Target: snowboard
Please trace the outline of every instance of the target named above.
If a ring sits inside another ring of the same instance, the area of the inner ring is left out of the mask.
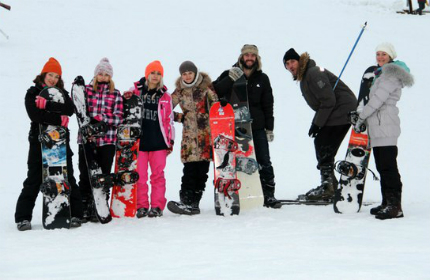
[[[247,87],[247,80],[243,74],[233,85],[233,90],[229,102],[233,107],[235,118],[235,139],[238,145],[238,149],[236,152],[236,162],[237,178],[241,183],[241,187],[239,191],[240,203],[242,210],[262,207],[264,203],[264,198],[258,170],[259,170],[259,166],[256,160],[252,131],[252,121],[249,109]]]
[[[222,108],[220,102],[216,102],[212,106],[209,113],[209,118],[213,151],[215,197],[215,210],[217,215],[238,215],[240,211],[239,190],[241,186],[240,182],[237,178],[236,173],[236,156],[237,144],[234,140],[234,133],[235,125],[234,112],[232,106],[228,104]]]
[[[352,128],[345,160],[336,163],[335,169],[341,174],[338,185],[334,198],[333,206],[336,213],[350,213],[359,212],[362,204],[367,168],[370,159],[371,149],[369,146],[369,142],[366,125],[362,124],[361,133],[356,133]],[[363,107],[368,103],[370,90],[373,80],[375,76],[374,72],[377,68],[377,66],[370,66],[365,72],[362,78],[358,100],[358,108]],[[351,125],[355,125],[358,118],[358,114],[352,114],[349,116]]]
[[[112,190],[111,211],[111,215],[116,218],[123,217],[134,217],[137,210],[137,182],[139,178],[137,171],[137,163],[139,147],[139,138],[141,134],[141,117],[143,104],[141,98],[134,94],[128,99],[123,98],[123,122],[117,129],[117,138],[115,168],[115,175],[114,186]]]
[[[93,199],[93,205],[95,209],[98,220],[103,224],[110,222],[112,219],[109,208],[108,200],[109,190],[113,184],[113,180],[111,174],[103,174],[101,168],[97,162],[96,159],[97,152],[95,143],[89,140],[92,137],[97,137],[103,135],[107,127],[92,125],[90,122],[90,118],[88,114],[85,89],[85,84],[84,80],[81,76],[77,76],[74,81],[71,92],[79,127],[80,134],[82,135],[82,144],[88,169],[89,176]]]
[[[39,126],[40,131],[39,140],[41,142],[42,160],[42,171],[43,181],[40,187],[43,197],[42,223],[45,229],[70,228],[71,219],[70,202],[70,186],[67,175],[67,148],[66,141],[67,129],[60,126],[41,124]],[[49,101],[60,103],[65,103],[64,96],[62,92],[57,88],[53,87],[46,87],[41,91],[39,95]]]

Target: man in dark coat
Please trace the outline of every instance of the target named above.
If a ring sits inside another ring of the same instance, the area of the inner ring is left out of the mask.
[[[230,100],[234,82],[244,74],[247,81],[248,100],[252,121],[252,131],[257,161],[260,167],[260,180],[262,185],[264,197],[264,206],[274,208],[278,208],[282,207],[281,203],[274,197],[275,187],[274,172],[270,158],[269,147],[268,142],[273,141],[274,137],[273,131],[274,127],[273,105],[274,101],[269,78],[261,69],[261,59],[258,53],[258,48],[254,45],[244,45],[242,49],[237,63],[229,70],[224,71],[217,80],[213,82],[214,88],[219,97],[225,100]]]
[[[300,82],[300,87],[304,98],[309,106],[315,113],[309,132],[309,136],[315,138],[314,143],[318,163],[317,167],[320,171],[321,177],[321,186],[311,190],[303,196],[299,196],[299,198],[310,200],[322,200],[331,199],[337,186],[337,181],[334,175],[334,162],[337,151],[350,127],[348,119],[348,113],[356,109],[357,103],[356,97],[346,84],[339,80],[335,89],[333,88],[339,78],[326,69],[317,66],[314,60],[310,59],[309,53],[303,53],[300,57],[295,50],[291,48],[284,56],[283,61],[285,68],[293,75],[293,79]]]

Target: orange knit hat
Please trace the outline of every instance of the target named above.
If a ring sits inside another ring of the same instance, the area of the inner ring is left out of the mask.
[[[46,63],[43,68],[41,72],[41,73],[45,73],[52,72],[57,74],[61,76],[62,74],[62,69],[60,64],[55,58],[51,57]]]
[[[147,66],[145,70],[145,78],[148,79],[149,74],[152,72],[156,71],[160,72],[162,77],[164,77],[164,70],[162,66],[160,61],[156,60],[147,65]]]

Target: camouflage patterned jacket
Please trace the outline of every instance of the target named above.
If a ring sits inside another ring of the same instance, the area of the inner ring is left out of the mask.
[[[172,95],[173,107],[179,104],[183,113],[175,113],[175,121],[183,123],[182,139],[181,146],[181,161],[184,163],[202,161],[212,161],[212,152],[210,131],[209,124],[209,110],[213,103],[218,101],[218,97],[211,89],[211,78],[205,73],[198,73],[197,82],[191,87],[186,87],[182,82],[181,76],[176,81],[176,88]]]

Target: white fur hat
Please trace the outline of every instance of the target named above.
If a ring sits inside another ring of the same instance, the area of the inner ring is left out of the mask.
[[[113,75],[113,68],[108,59],[109,58],[102,58],[98,65],[96,67],[94,71],[94,76],[96,76],[100,73],[105,73],[109,75],[111,78]]]
[[[391,43],[385,42],[384,42],[380,44],[376,47],[376,52],[381,51],[385,52],[386,53],[394,60],[397,56],[397,54],[394,47]]]

